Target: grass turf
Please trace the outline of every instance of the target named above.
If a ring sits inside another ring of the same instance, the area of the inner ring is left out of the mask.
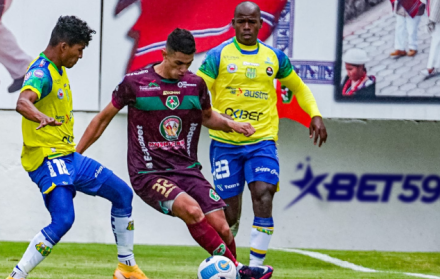
[[[298,254],[280,251],[269,250],[265,264],[274,266],[275,272],[273,278],[329,278],[333,279],[364,278],[415,278],[403,274],[402,272],[420,273],[432,275],[440,275],[440,253],[409,253],[387,252],[329,251],[320,250],[319,252],[366,267],[376,269],[385,272],[373,273],[364,273],[342,268],[322,261]],[[117,263],[115,245],[59,243],[55,248],[49,258],[42,262],[31,274],[28,278],[97,278],[111,278]],[[209,255],[198,247],[170,246],[157,246],[135,245],[136,261],[150,279],[195,279],[198,266],[202,260]],[[18,261],[26,249],[28,243],[18,242],[0,242],[0,279],[6,278]],[[248,248],[238,248],[239,260],[244,263],[248,262]]]

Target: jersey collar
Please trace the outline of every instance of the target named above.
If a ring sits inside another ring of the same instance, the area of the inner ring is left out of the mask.
[[[61,76],[63,75],[63,71],[62,69],[58,69],[58,67],[49,59],[48,59],[46,55],[42,52],[41,54],[40,52],[40,57],[42,57],[48,61],[49,61],[52,66],[56,69]]]
[[[233,40],[235,46],[242,54],[247,55],[251,55],[258,54],[260,46],[260,42],[261,41],[257,40],[257,44],[253,46],[247,46],[239,43],[236,39],[236,37],[234,37]]]

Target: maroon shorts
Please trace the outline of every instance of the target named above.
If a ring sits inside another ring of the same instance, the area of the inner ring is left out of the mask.
[[[143,174],[132,178],[132,186],[138,196],[149,205],[164,214],[173,215],[168,209],[163,206],[163,202],[174,200],[180,193],[186,193],[197,201],[204,214],[226,207],[226,205],[208,181],[204,177],[202,173],[198,170],[190,170],[182,172],[170,172]]]

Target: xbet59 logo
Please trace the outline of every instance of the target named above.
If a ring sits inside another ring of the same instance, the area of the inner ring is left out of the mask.
[[[327,173],[314,175],[311,166],[308,164],[305,169],[304,175],[302,179],[290,181],[292,185],[300,189],[301,193],[284,208],[287,209],[307,196],[313,196],[318,199],[330,202],[348,202],[353,200],[357,200],[361,202],[382,203],[388,202],[394,197],[392,193],[397,194],[397,200],[403,203],[411,203],[419,201],[423,203],[432,203],[438,200],[440,196],[440,176],[435,174],[424,175],[420,174],[391,174],[369,173],[359,175],[352,173],[335,173],[332,177]],[[296,170],[303,170],[304,165],[299,163]],[[327,192],[326,196],[321,194],[323,188]]]

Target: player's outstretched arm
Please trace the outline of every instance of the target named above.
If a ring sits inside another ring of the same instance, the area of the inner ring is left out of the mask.
[[[119,108],[115,108],[111,101],[101,112],[96,115],[88,126],[77,146],[76,151],[81,154],[87,150],[102,134],[115,115],[119,112]]]
[[[18,99],[16,107],[16,111],[29,120],[36,122],[41,124],[35,129],[40,129],[48,125],[53,126],[59,126],[63,124],[57,121],[53,118],[48,116],[41,112],[36,108],[34,104],[38,98],[37,94],[31,90],[26,90],[21,92]]]
[[[220,114],[210,108],[203,111],[203,120],[202,124],[206,127],[210,129],[217,130],[221,130],[225,132],[230,132],[234,131],[238,133],[242,134],[248,137],[255,133],[255,129],[250,123],[244,122],[236,122],[220,115]]]
[[[314,140],[314,144],[317,144],[319,138],[319,147],[326,142],[327,136],[327,132],[320,113],[315,99],[310,89],[300,78],[293,70],[286,78],[280,80],[280,82],[293,92],[297,99],[298,103],[303,110],[309,114],[312,119],[309,128],[309,137]]]

